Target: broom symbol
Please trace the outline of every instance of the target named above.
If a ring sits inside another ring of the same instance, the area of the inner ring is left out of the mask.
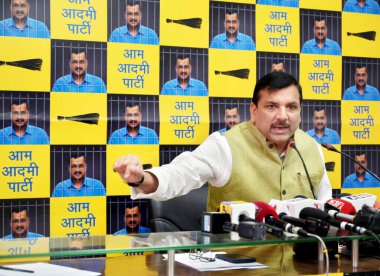
[[[19,67],[30,70],[35,70],[41,71],[42,64],[43,60],[41,59],[26,59],[28,60],[11,61],[5,62],[7,61],[0,61],[0,66],[5,65],[17,67]]]
[[[347,32],[347,35],[350,36],[354,36],[362,38],[367,40],[371,40],[375,41],[376,35],[376,31],[367,31],[365,32],[361,32],[355,33]]]
[[[66,116],[57,116],[57,118],[59,121],[64,120],[74,121],[87,124],[98,124],[99,117],[99,113],[87,113],[89,114],[85,114],[72,116],[64,117]]]
[[[246,68],[242,69],[240,69],[228,71],[215,71],[215,75],[219,75],[221,74],[243,79],[248,79],[249,77],[249,75],[250,69]]]
[[[326,162],[325,165],[326,171],[330,171],[333,172],[335,167],[335,162]]]
[[[187,19],[180,19],[176,20],[172,19],[166,19],[166,22],[169,23],[175,23],[187,26],[192,28],[196,28],[200,29],[201,27],[202,22],[202,18],[189,18]]]

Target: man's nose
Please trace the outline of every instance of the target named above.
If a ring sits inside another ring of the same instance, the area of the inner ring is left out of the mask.
[[[288,116],[287,111],[285,107],[279,107],[277,111],[277,115],[276,113],[278,119],[287,119]]]

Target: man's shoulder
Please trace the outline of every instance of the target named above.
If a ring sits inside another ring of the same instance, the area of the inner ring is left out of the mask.
[[[177,79],[174,79],[167,81],[164,85],[163,87],[166,88],[175,86],[177,82]]]
[[[116,28],[112,31],[111,35],[120,34],[124,34],[126,32],[127,28],[127,26],[123,25],[125,26],[121,26]]]
[[[42,133],[46,133],[47,132],[43,129],[39,127],[32,125],[28,124],[29,129],[36,132]]]
[[[44,22],[28,17],[28,24],[32,25],[33,26],[43,26],[47,28],[46,24]]]
[[[12,126],[7,126],[9,127],[6,127],[2,129],[0,129],[0,134],[5,134],[9,135],[12,131]]]
[[[103,83],[102,77],[101,79],[100,77],[87,73],[86,72],[86,76],[87,76],[89,81],[94,81]]]
[[[379,93],[378,89],[375,87],[368,84],[367,83],[366,88],[368,87],[369,90]]]
[[[152,133],[156,134],[156,131],[154,129],[142,126],[140,126],[140,130],[143,131],[150,133]]]
[[[67,83],[71,81],[71,74],[66,74],[68,75],[65,75],[57,79],[56,84],[59,83]]]
[[[248,40],[252,42],[253,42],[253,41],[252,37],[243,33],[238,32],[240,33],[238,33],[238,38],[242,40]]]
[[[110,135],[113,136],[124,136],[126,133],[126,127],[122,127],[122,128],[116,130]]]
[[[222,40],[226,39],[226,33],[222,33],[215,35],[213,38],[213,40]]]
[[[113,235],[126,235],[127,233],[125,228],[124,228],[122,229],[121,229],[114,233]]]
[[[140,29],[144,32],[152,33],[156,34],[155,30],[153,30],[153,29],[146,26],[140,25]]]
[[[335,41],[331,39],[326,38],[326,42],[324,42],[330,46],[335,47],[336,47],[340,48],[339,44]]]

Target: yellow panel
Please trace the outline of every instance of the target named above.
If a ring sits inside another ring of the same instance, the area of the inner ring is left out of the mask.
[[[340,100],[342,96],[341,95],[342,69],[342,60],[341,56],[318,55],[300,54],[300,79],[303,89],[303,95],[304,99],[323,100]]]
[[[32,59],[42,59],[42,64],[39,70],[26,69],[22,67],[7,64],[0,66],[0,81],[2,90],[19,91],[50,91],[50,73],[51,69],[50,40],[46,39],[20,38],[10,37],[1,37],[0,42],[0,60],[6,62],[22,61]],[[30,62],[35,65],[34,68],[38,68],[36,61]]]
[[[51,144],[106,144],[107,113],[107,96],[104,94],[78,93],[68,93],[52,92],[51,97]],[[96,121],[95,117],[86,115],[86,114],[97,113],[99,114],[98,124],[90,124],[81,122],[74,118],[67,118],[63,120],[58,120],[58,116],[69,117],[81,115],[85,115],[85,117],[92,118]]]
[[[251,98],[253,93],[255,82],[256,84],[256,53],[252,51],[226,50],[216,49],[209,49],[209,84],[210,96],[223,97],[240,97]],[[247,69],[250,71],[240,72],[235,70]]]
[[[120,43],[108,43],[108,49],[107,68],[108,89],[109,93],[144,94],[155,95],[159,95],[159,46],[151,45],[130,44]]]
[[[341,101],[342,113],[342,120],[341,118],[342,126],[342,144],[379,144],[380,126],[379,122],[380,120],[380,102],[360,101]]]
[[[47,254],[49,251],[49,238],[39,238],[35,239],[24,239],[4,240],[0,239],[0,256],[9,256],[14,258],[0,258],[0,262],[21,262],[42,261],[47,261],[51,259],[48,257],[28,257],[28,255],[35,254]],[[14,256],[24,256],[15,258]]]
[[[79,40],[86,41],[107,41],[107,1],[101,0],[77,0],[73,1],[51,1],[51,26],[52,38],[59,39]]]
[[[284,7],[261,5],[256,5],[256,31],[257,51],[297,53],[300,51],[300,42],[299,9]]]
[[[184,1],[160,0],[160,45],[190,47],[207,48],[209,43],[209,1],[200,0]],[[195,18],[200,18],[201,21],[200,28],[195,28],[187,25],[194,25]],[[185,25],[173,22],[173,20],[183,20]],[[188,22],[187,19],[190,19],[194,22]]]
[[[113,172],[113,165],[117,159],[124,155],[133,154],[139,156],[143,164],[152,164],[152,166],[159,166],[159,145],[107,145],[107,169],[106,173],[107,177],[107,195],[130,195],[130,187],[124,183],[118,173]]]
[[[0,161],[2,173],[0,175],[0,187],[1,193],[0,198],[4,199],[21,198],[38,198],[49,197],[50,191],[50,145],[19,145],[17,146],[0,146]]]
[[[368,14],[351,13],[343,12],[342,15],[342,46],[343,56],[365,57],[374,58],[380,58],[380,41],[378,37],[375,41],[375,37],[370,33],[362,33],[365,32],[376,32],[379,36],[380,16],[376,15]]]
[[[327,0],[329,1],[323,0],[319,1],[307,0],[300,0],[300,8],[309,9],[324,10],[337,11],[341,11],[342,9],[342,1],[340,0]]]
[[[106,235],[106,197],[102,196],[96,196],[94,197],[76,197],[54,198],[50,198],[50,237],[87,237],[90,235]]]
[[[160,144],[175,144],[173,145],[200,144],[209,135],[209,104],[208,97],[198,96],[191,97],[183,96],[182,97],[176,96],[160,96]]]

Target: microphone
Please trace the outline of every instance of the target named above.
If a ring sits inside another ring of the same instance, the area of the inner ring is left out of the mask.
[[[305,163],[297,147],[296,148],[296,144],[294,140],[295,139],[290,139],[288,145],[290,147],[294,149],[297,153],[301,160],[307,177],[310,187],[314,199],[317,199],[313,185]]]
[[[319,219],[311,218],[301,219],[290,216],[289,216],[285,213],[280,213],[279,216],[281,220],[288,222],[296,226],[301,227],[306,231],[309,233],[312,233],[323,237],[327,236],[330,226],[328,223]]]
[[[354,162],[367,172],[370,174],[380,182],[380,178],[375,174],[366,168],[360,163],[358,162],[352,157],[347,154],[336,149],[333,145],[325,143],[321,143],[321,145],[325,148],[330,151],[336,152],[348,158]]]
[[[226,221],[223,226],[223,230],[230,232],[232,231],[234,232],[238,232],[238,233],[240,237],[247,238],[255,240],[264,240],[265,236],[265,227],[264,223],[257,222],[253,220],[254,221],[242,221],[238,224],[233,223]]]
[[[347,221],[352,223],[354,220],[354,215],[356,214],[356,210],[354,206],[349,202],[346,201],[342,199],[330,199],[326,201],[324,211],[334,218],[341,220]]]
[[[330,224],[331,225],[340,229],[346,230],[363,235],[363,234],[368,235],[373,235],[373,232],[362,227],[353,225],[353,224],[346,222],[340,222],[333,218],[328,214],[318,209],[311,208],[309,207],[305,207],[300,213],[300,218],[306,219],[306,218],[310,217],[320,219]]]
[[[310,235],[306,231],[301,228],[279,219],[277,214],[275,210],[269,205],[267,203],[258,201],[253,201],[257,208],[256,211],[256,218],[259,222],[259,220],[263,220],[266,224],[268,224],[277,228],[279,228],[286,232],[293,234],[296,234],[302,236],[308,236]]]

